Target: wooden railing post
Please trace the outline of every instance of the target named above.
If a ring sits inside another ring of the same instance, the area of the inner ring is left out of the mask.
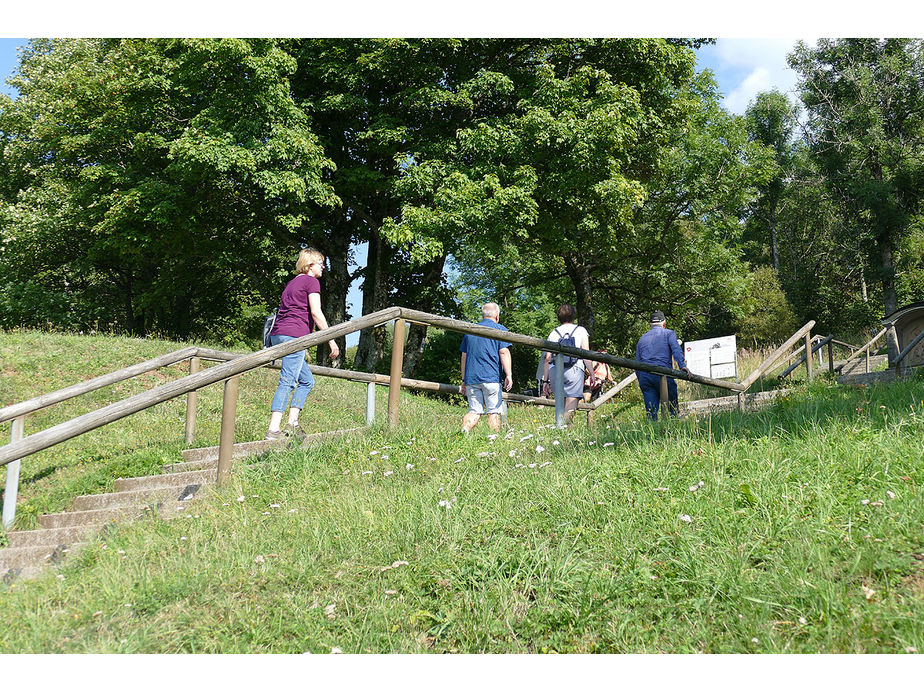
[[[373,426],[375,415],[375,383],[372,382],[367,383],[366,396],[366,426]]]
[[[238,397],[240,376],[235,376],[225,381],[224,387],[219,447],[219,453],[217,477],[217,483],[220,485],[227,481],[230,475],[233,453],[234,434],[237,402]]]
[[[660,380],[660,401],[661,415],[664,419],[669,416],[668,387],[667,375],[661,375]]]
[[[805,360],[807,381],[811,382],[813,378],[812,358],[811,343],[811,337],[810,333],[806,333],[805,338],[805,350],[806,356]]]
[[[15,519],[19,480],[21,463],[21,459],[17,459],[7,464],[6,475],[6,482],[4,490],[2,513],[2,522],[5,529],[10,529]],[[11,443],[16,443],[24,437],[25,414],[13,419],[11,426]]]
[[[564,428],[565,424],[564,405],[565,405],[564,382],[564,357],[560,352],[555,355],[555,376],[553,385],[555,408],[555,424],[557,428]]]
[[[406,323],[404,319],[399,318],[395,320],[390,375],[388,409],[389,425],[393,427],[398,424],[399,416],[400,396]]]
[[[185,436],[185,441],[187,445],[191,445],[194,441],[195,437],[197,402],[197,391],[193,390],[187,394]],[[190,357],[189,366],[189,374],[193,375],[199,372],[201,362],[198,356]]]

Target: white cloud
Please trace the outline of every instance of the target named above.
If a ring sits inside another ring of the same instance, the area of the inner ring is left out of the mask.
[[[715,45],[716,74],[727,95],[722,104],[734,113],[742,113],[759,92],[775,89],[794,98],[797,74],[787,66],[786,58],[800,39],[788,38],[757,38],[751,39],[733,38],[719,39]],[[816,39],[801,39],[813,45]]]

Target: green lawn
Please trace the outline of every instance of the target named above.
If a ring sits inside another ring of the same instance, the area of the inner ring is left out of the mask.
[[[404,393],[401,426],[391,431],[381,424],[352,438],[303,451],[270,453],[190,509],[190,516],[168,522],[153,519],[116,528],[64,566],[0,589],[0,652],[392,652],[891,652],[924,651],[924,381],[863,389],[842,388],[821,380],[759,413],[731,413],[650,425],[643,420],[641,404],[615,403],[588,429],[581,418],[572,432],[554,430],[552,411],[510,407],[510,428],[493,441],[484,427],[466,439],[456,434],[463,407]],[[65,506],[71,495],[104,488],[115,475],[156,471],[163,460],[179,459],[183,429],[183,405],[168,404],[23,461],[22,521]],[[0,332],[3,405],[179,347],[169,342]],[[315,431],[362,425],[365,386],[321,379],[302,417]],[[269,372],[244,377],[237,439],[261,438],[275,378]],[[214,385],[200,396],[199,445],[216,443],[221,393]],[[75,405],[59,405],[26,422],[31,431],[134,390],[126,386]],[[386,390],[379,390],[378,408],[384,414]]]

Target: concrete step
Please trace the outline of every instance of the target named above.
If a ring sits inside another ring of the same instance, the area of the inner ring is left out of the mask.
[[[232,459],[238,459],[252,455],[259,454],[275,448],[285,448],[289,442],[287,438],[277,440],[262,440],[247,442],[235,443],[232,450]],[[217,445],[209,447],[188,449],[180,452],[186,462],[207,460],[214,458],[217,462],[219,449]]]
[[[103,524],[88,525],[90,524],[48,529],[42,529],[15,531],[8,532],[6,536],[10,548],[40,547],[76,544],[86,537],[99,531]]]
[[[273,449],[285,448],[295,441],[288,439],[278,440],[261,440],[234,444],[232,452],[232,459],[239,459],[249,456],[263,453]],[[322,432],[307,435],[300,447],[306,447],[333,438],[365,430],[365,427],[353,427],[353,428]],[[212,447],[198,448],[183,450],[181,454],[186,462],[201,461],[217,461],[219,449],[217,445]]]
[[[133,507],[138,508],[159,502],[166,504],[187,501],[200,492],[202,485],[192,484],[188,485],[165,487],[135,491],[129,491],[79,496],[71,503],[71,510],[78,511]]]
[[[38,523],[42,529],[52,529],[89,524],[103,524],[118,521],[129,521],[149,513],[148,509],[142,509],[135,507],[115,507],[117,508],[56,513],[43,515],[38,518]]]
[[[703,413],[717,411],[738,409],[738,399],[737,395],[728,396],[692,401],[680,402],[680,413]],[[774,400],[790,391],[789,389],[783,389],[744,394],[745,409],[750,410],[771,404]]]
[[[216,479],[216,472],[211,470],[194,470],[190,471],[179,472],[132,478],[119,478],[114,481],[113,487],[116,492],[135,491],[147,490],[166,487],[185,486],[193,484],[200,485],[215,483]]]
[[[15,547],[0,549],[0,575],[4,575],[9,571],[19,572],[23,567],[38,566],[45,566],[49,564],[58,564],[78,551],[84,544],[79,544],[66,545],[55,545],[20,547]]]

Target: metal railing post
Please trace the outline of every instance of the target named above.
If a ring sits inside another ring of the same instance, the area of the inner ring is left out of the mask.
[[[17,459],[7,464],[6,475],[6,481],[3,499],[2,520],[4,528],[9,530],[15,519],[19,480],[21,463],[21,459]],[[19,442],[24,436],[25,414],[13,420],[11,426],[11,443]]]
[[[187,393],[185,435],[185,441],[187,445],[191,445],[195,437],[197,401],[197,391]],[[195,356],[190,358],[189,365],[189,374],[193,375],[199,372],[201,362],[199,357]]]
[[[565,403],[564,386],[564,357],[560,352],[555,355],[555,374],[553,386],[554,390],[555,414],[555,424],[557,428],[564,428],[565,424],[564,407]]]
[[[811,382],[813,378],[811,339],[810,333],[806,333],[805,338],[805,344],[806,356],[805,360],[807,381]]]
[[[829,373],[834,373],[833,348],[833,340],[828,342],[828,361]]]
[[[870,373],[870,349],[867,347],[865,351],[865,373],[868,374]]]
[[[388,413],[389,425],[393,427],[398,424],[399,416],[400,396],[406,324],[404,319],[398,318],[395,322],[393,339],[389,389]]]
[[[366,426],[373,426],[375,415],[375,383],[372,382],[367,383],[366,396]]]
[[[224,387],[219,447],[219,453],[217,477],[217,482],[220,486],[229,479],[232,462],[237,401],[238,397],[240,376],[235,376],[225,381]]]

